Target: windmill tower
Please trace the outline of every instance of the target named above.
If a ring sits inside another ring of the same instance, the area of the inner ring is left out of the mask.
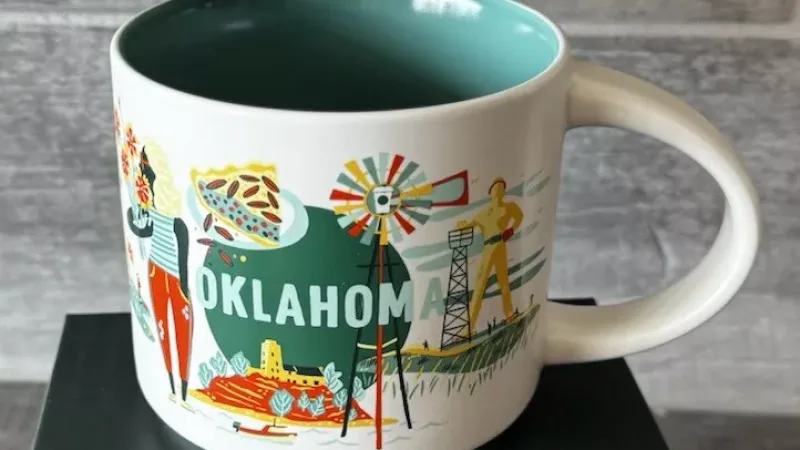
[[[434,207],[466,204],[468,200],[468,179],[466,170],[436,182],[429,182],[417,163],[405,160],[404,156],[381,153],[377,159],[371,157],[347,162],[344,170],[337,178],[338,187],[331,191],[330,200],[334,202],[334,211],[339,217],[339,224],[348,235],[359,239],[360,243],[373,248],[369,264],[360,267],[367,267],[366,286],[374,282],[379,285],[387,281],[393,284],[393,264],[388,247],[391,241],[400,243],[404,236],[412,233],[428,221]],[[376,432],[376,448],[382,448],[382,417],[383,367],[385,355],[396,358],[401,395],[407,426],[412,427],[405,382],[400,344],[398,340],[399,325],[396,317],[391,325],[394,329],[395,338],[384,342],[382,325],[377,325],[375,346],[361,342],[363,329],[358,329],[354,348],[345,414],[343,419],[342,436],[346,436],[352,402],[352,390],[355,377],[355,371],[361,350],[375,353],[376,394],[375,428]]]

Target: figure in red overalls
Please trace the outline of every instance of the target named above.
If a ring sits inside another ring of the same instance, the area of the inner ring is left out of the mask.
[[[193,330],[193,312],[189,292],[187,266],[189,237],[186,223],[180,218],[181,208],[181,197],[173,184],[166,157],[162,150],[154,144],[147,144],[142,149],[134,181],[134,195],[137,205],[127,209],[127,224],[137,237],[151,239],[151,245],[148,266],[150,292],[156,329],[169,379],[170,398],[176,401],[171,352],[172,346],[170,329],[174,326],[175,344],[178,360],[178,371],[181,381],[181,404],[188,407],[186,403]]]

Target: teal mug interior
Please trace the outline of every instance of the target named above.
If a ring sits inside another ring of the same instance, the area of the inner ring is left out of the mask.
[[[552,24],[537,13],[508,0],[170,0],[130,21],[119,34],[119,50],[124,60],[137,72],[161,84],[183,92],[225,102],[280,109],[311,111],[378,111],[432,106],[467,100],[503,91],[538,76],[554,63],[560,50],[558,35]]]

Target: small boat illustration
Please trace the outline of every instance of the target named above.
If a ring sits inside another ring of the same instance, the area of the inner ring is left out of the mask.
[[[281,437],[288,438],[297,436],[297,433],[282,431],[276,431],[274,430],[286,428],[285,426],[275,425],[265,425],[262,429],[251,428],[244,426],[239,422],[234,422],[233,427],[235,431],[244,434],[261,437]]]

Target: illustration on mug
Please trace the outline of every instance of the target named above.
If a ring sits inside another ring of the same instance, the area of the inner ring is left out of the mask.
[[[280,180],[278,166],[255,163],[192,170],[187,206],[203,235],[196,239],[206,254],[196,274],[195,301],[203,308],[218,350],[196,366],[200,386],[190,390],[190,397],[215,410],[229,431],[254,439],[296,440],[297,445],[314,445],[305,439],[324,438],[325,442],[353,442],[366,437],[355,430],[369,430],[377,449],[403,438],[402,434],[385,435],[388,426],[422,430],[446,424],[446,417],[430,418],[426,408],[414,409],[414,404],[435,395],[470,395],[527,344],[539,305],[531,297],[522,310],[513,306],[512,293],[534,279],[544,265],[543,248],[510,265],[506,244],[534,232],[538,223],[525,224],[521,207],[513,200],[536,195],[549,181],[539,173],[508,189],[505,180],[495,179],[485,196],[470,202],[469,179],[466,170],[430,182],[418,164],[399,155],[379,154],[373,157],[345,162],[329,193],[331,208],[304,205]],[[438,242],[407,246],[401,254],[395,247],[413,233],[433,222],[454,224],[451,231]],[[408,341],[413,325],[440,321],[437,336],[412,342]],[[482,303],[498,297],[503,315],[480,327],[481,311],[495,312]],[[429,278],[427,292],[415,294],[410,272]],[[398,416],[384,415],[387,394],[391,404],[403,405]],[[470,290],[470,259],[481,261]],[[447,274],[448,290],[442,288],[441,274]],[[414,270],[407,264],[418,261]]]
[[[141,257],[147,260],[146,273],[155,328],[154,333],[149,326],[150,310],[142,299],[140,276],[136,275],[136,286],[131,286],[132,309],[144,333],[150,338],[157,338],[160,344],[166,375],[164,379],[168,386],[169,398],[187,408],[191,409],[187,402],[193,330],[193,311],[188,284],[188,271],[189,233],[186,225],[181,217],[182,197],[174,185],[166,153],[156,142],[139,140],[130,123],[123,123],[120,117],[119,108],[114,106],[114,123],[120,160],[120,172],[125,192],[128,196],[130,205],[125,213],[127,226],[137,239]],[[173,343],[177,353],[180,392],[178,398],[172,363],[172,353]],[[130,242],[126,242],[126,250],[131,260],[133,251]],[[176,342],[172,342],[172,327]],[[144,240],[149,240],[149,246],[145,245]]]
[[[115,108],[115,129],[126,208],[126,253],[129,264],[131,306],[135,322],[147,341],[158,342],[163,361],[166,396],[194,414],[207,417],[219,427],[247,439],[287,440],[301,446],[372,441],[376,449],[449,424],[446,417],[437,417],[429,402],[474,395],[530,343],[540,304],[522,291],[540,272],[546,263],[543,247],[525,256],[515,242],[534,233],[539,224],[522,211],[524,202],[541,192],[550,181],[541,171],[511,185],[503,177],[487,181],[478,198],[471,198],[470,184],[485,183],[461,171],[429,180],[419,164],[396,154],[379,153],[373,157],[347,161],[330,185],[328,206],[307,206],[281,182],[277,165],[258,162],[192,169],[188,191],[178,192],[165,151],[154,140],[140,138]],[[194,306],[202,309],[215,345],[193,350]],[[408,239],[426,229],[448,229],[437,241]],[[192,289],[187,285],[189,252],[203,260],[195,271]],[[173,347],[179,366],[172,370]],[[193,219],[191,231],[182,217]]]

